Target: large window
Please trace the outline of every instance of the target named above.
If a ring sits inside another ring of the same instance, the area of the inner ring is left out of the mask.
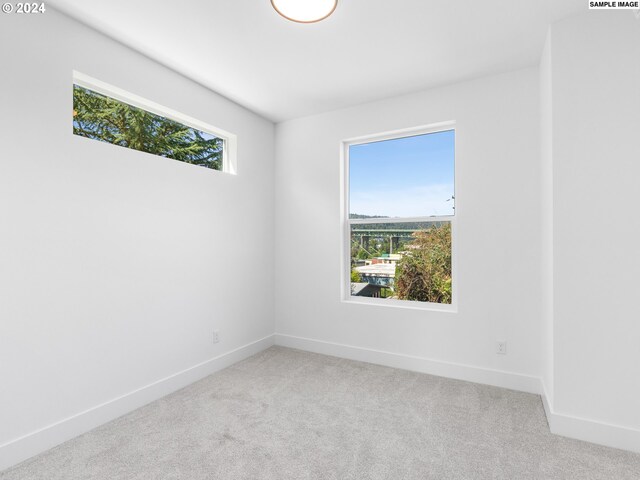
[[[85,137],[215,170],[234,171],[229,162],[229,135],[216,132],[214,128],[196,120],[121,90],[85,76],[76,72],[74,76],[73,95],[73,133],[79,136]]]
[[[401,135],[387,135],[345,142],[345,268],[345,297],[349,300],[391,305],[452,307],[455,300],[452,239],[455,228],[455,132],[450,125],[444,129],[424,129]]]

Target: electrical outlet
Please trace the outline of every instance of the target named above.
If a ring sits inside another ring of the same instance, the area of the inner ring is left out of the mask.
[[[218,330],[214,330],[213,333],[213,343],[219,343],[220,339],[219,338],[219,332]]]
[[[507,342],[505,341],[498,341],[497,343],[496,352],[497,354],[506,355],[507,351]]]

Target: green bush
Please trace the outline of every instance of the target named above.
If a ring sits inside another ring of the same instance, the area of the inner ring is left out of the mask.
[[[413,235],[414,239],[407,247],[408,253],[397,263],[395,279],[395,288],[396,294],[399,299],[438,303],[450,304],[452,296],[451,281],[451,223],[444,223],[425,230],[416,231]]]
[[[357,270],[353,269],[351,271],[351,283],[358,283],[362,281],[360,273]]]

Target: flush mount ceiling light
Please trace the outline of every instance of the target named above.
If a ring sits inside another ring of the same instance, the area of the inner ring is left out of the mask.
[[[337,6],[337,0],[271,0],[272,5],[277,12],[286,19],[296,22],[303,23],[312,23],[320,21],[331,15]]]

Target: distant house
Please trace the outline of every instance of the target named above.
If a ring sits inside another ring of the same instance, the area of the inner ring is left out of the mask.
[[[362,280],[367,283],[385,287],[391,286],[394,282],[396,264],[395,261],[386,263],[380,262],[376,263],[372,263],[362,266],[355,267],[355,269],[360,275]]]
[[[402,254],[382,254],[381,256],[370,259],[365,262],[366,265],[373,264],[394,264],[402,258]]]

